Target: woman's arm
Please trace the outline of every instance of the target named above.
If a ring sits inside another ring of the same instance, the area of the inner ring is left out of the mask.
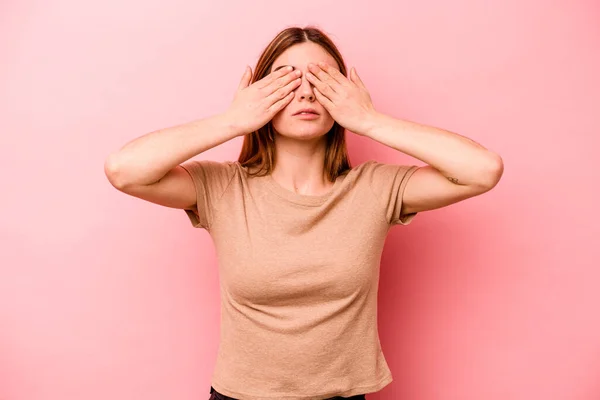
[[[282,68],[251,84],[253,74],[251,68],[246,66],[232,103],[226,112],[172,127],[151,132],[135,139],[108,156],[104,165],[105,174],[113,186],[122,192],[168,207],[191,209],[196,205],[196,187],[192,178],[180,164],[189,159],[232,138],[252,132],[264,125],[293,99],[293,91],[300,82],[293,68]]]
[[[411,175],[404,190],[402,214],[406,214],[439,208],[488,191],[496,185],[503,173],[503,163],[501,157],[466,137],[444,130],[390,117],[375,110],[366,87],[358,75],[355,68],[351,68],[348,80],[337,68],[320,61],[318,65],[310,63],[307,78],[314,86],[317,99],[340,125],[357,134],[369,137],[381,143],[425,162],[428,166],[420,168]]]
[[[361,134],[420,160],[429,165],[417,170],[408,181],[403,196],[403,215],[443,207],[483,193],[492,189],[499,181],[503,173],[503,162],[500,156],[470,139],[449,131],[404,120],[397,119],[381,113],[374,112],[367,129]]]
[[[109,155],[105,162],[104,169],[109,182],[118,190],[129,195],[163,206],[184,209],[195,209],[197,201],[196,189],[192,178],[180,164],[188,159],[236,136],[236,132],[226,114],[222,114],[151,132],[129,142],[119,150]]]
[[[117,188],[124,188],[130,186],[150,185],[156,183],[175,167],[185,161],[205,151],[240,135],[239,131],[235,129],[227,115],[223,113],[172,127],[150,132],[129,142],[120,149],[110,154],[105,161],[105,173],[111,184]]]

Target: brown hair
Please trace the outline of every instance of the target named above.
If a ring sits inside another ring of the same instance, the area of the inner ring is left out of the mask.
[[[304,28],[296,27],[286,28],[275,37],[264,50],[259,59],[255,68],[251,84],[267,76],[276,58],[293,45],[310,41],[320,45],[335,59],[342,74],[347,77],[346,66],[339,51],[331,39],[319,29],[313,26],[308,26]],[[258,167],[257,172],[250,174],[262,176],[271,173],[274,166],[275,156],[274,131],[271,121],[264,126],[244,136],[243,145],[238,160],[241,165],[247,167]],[[345,129],[335,121],[333,126],[326,135],[326,146],[324,162],[324,169],[327,177],[332,183],[340,175],[351,168],[348,156],[345,138]]]

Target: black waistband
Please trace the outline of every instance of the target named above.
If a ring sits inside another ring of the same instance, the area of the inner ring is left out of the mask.
[[[220,393],[214,389],[211,385],[210,390],[210,394],[213,395],[214,393],[214,398],[212,395],[210,400],[216,399],[221,400],[239,400],[232,397],[227,396]],[[366,400],[366,398],[364,394],[359,394],[361,395],[357,395],[349,397],[344,397],[338,396],[326,399],[324,400]]]

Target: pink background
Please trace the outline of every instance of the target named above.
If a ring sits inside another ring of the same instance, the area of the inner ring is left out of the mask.
[[[316,24],[331,34],[351,67],[355,65],[380,112],[464,134],[502,155],[506,167],[503,179],[493,191],[445,209],[422,213],[410,226],[391,229],[383,256],[379,319],[382,344],[395,381],[369,398],[431,400],[590,400],[600,398],[600,266],[598,217],[600,76],[600,5],[593,1],[343,1],[236,1],[107,1],[20,1],[3,1],[0,11],[0,113],[1,182],[0,269],[0,400],[207,399],[218,342],[218,276],[213,245],[207,231],[193,229],[183,211],[161,207],[120,193],[109,185],[102,168],[105,157],[126,142],[148,132],[226,110],[246,64],[254,66],[261,50],[277,32],[290,25]],[[353,165],[368,159],[398,163],[421,163],[369,139],[347,133]],[[243,140],[238,138],[202,154],[201,159],[236,160]]]

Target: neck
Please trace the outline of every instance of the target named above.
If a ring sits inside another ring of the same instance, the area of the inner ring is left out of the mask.
[[[318,195],[326,191],[331,187],[332,183],[327,180],[324,169],[325,145],[324,137],[315,138],[314,140],[300,140],[277,135],[275,142],[276,148],[276,161],[272,173],[272,177],[282,186],[293,192],[309,195]]]

